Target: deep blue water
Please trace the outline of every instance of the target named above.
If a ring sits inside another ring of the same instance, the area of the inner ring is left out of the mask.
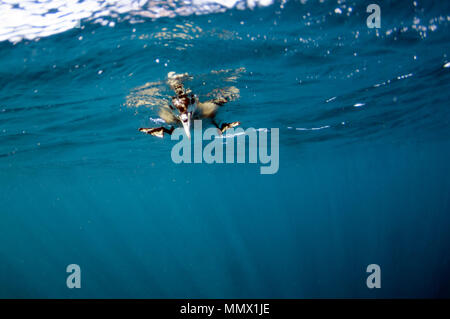
[[[252,298],[383,297],[450,297],[450,172],[449,108],[450,88],[450,1],[377,1],[381,8],[381,29],[368,29],[366,23],[368,1],[287,2],[249,9],[212,7],[201,14],[182,15],[172,8],[173,16],[156,18],[126,13],[106,15],[109,25],[84,16],[80,26],[46,36],[36,28],[16,35],[4,25],[0,30],[0,236],[0,298]],[[244,70],[233,84],[240,90],[240,98],[226,105],[220,116],[222,120],[240,120],[244,128],[279,128],[279,171],[273,175],[259,175],[260,164],[173,164],[170,154],[174,141],[143,135],[136,128],[156,125],[149,119],[158,117],[152,108],[127,106],[127,99],[135,89],[149,82],[165,81],[168,71],[192,74],[191,90],[205,93],[222,85],[225,75],[210,73],[216,70]],[[82,289],[66,288],[66,265],[76,263],[82,269]],[[381,266],[382,289],[366,288],[366,266],[374,263]]]

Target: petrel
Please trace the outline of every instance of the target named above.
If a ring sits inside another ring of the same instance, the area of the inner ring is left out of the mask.
[[[190,76],[187,74],[177,74],[174,72],[169,72],[167,78],[167,85],[176,93],[172,98],[172,104],[168,104],[167,107],[162,107],[159,112],[159,116],[171,127],[168,128],[164,126],[152,128],[138,128],[141,132],[161,138],[166,134],[171,135],[177,125],[183,127],[187,137],[190,139],[191,121],[198,119],[209,119],[213,125],[217,128],[220,134],[231,128],[241,125],[239,121],[228,123],[222,123],[220,126],[216,121],[216,115],[219,108],[228,102],[232,100],[234,96],[238,93],[238,89],[234,87],[228,91],[220,90],[216,98],[204,102],[200,102],[197,96],[193,94],[191,90],[184,88],[183,81]]]

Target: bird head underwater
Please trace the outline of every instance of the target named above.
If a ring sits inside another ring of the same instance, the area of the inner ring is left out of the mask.
[[[167,84],[171,90],[176,93],[171,99],[171,103],[166,102],[160,103],[160,108],[158,114],[161,120],[171,127],[162,126],[158,127],[139,128],[139,131],[151,135],[161,138],[166,134],[171,135],[176,126],[183,127],[185,134],[189,139],[191,135],[192,120],[199,120],[208,119],[217,129],[220,134],[231,128],[241,125],[239,121],[228,123],[223,123],[219,125],[216,120],[216,116],[219,108],[225,104],[239,97],[239,90],[235,87],[230,87],[222,89],[216,89],[209,95],[215,95],[215,98],[201,102],[196,94],[195,96],[190,89],[186,89],[183,84],[186,80],[191,78],[187,73],[181,74],[177,74],[174,72],[169,72],[167,76]],[[155,102],[155,100],[149,99],[149,103]]]

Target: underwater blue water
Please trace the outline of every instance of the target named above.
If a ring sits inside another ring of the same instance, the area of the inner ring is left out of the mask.
[[[0,298],[189,298],[450,297],[450,172],[449,108],[450,88],[450,1],[379,1],[381,9],[381,29],[368,29],[366,7],[371,1],[291,1],[258,6],[211,7],[209,11],[180,13],[168,5],[168,17],[133,15],[133,11],[105,16],[99,21],[84,15],[79,26],[41,34],[38,28],[23,31],[19,37],[4,25],[0,30],[0,227]],[[164,81],[169,71],[192,74],[191,89],[196,92],[208,92],[222,85],[223,76],[210,71],[245,69],[233,84],[240,90],[240,98],[226,105],[220,120],[240,120],[244,128],[279,128],[279,171],[273,175],[260,175],[260,164],[173,164],[170,154],[174,141],[154,137],[137,132],[139,127],[155,126],[153,108],[127,106],[127,98],[134,89],[150,82]],[[66,288],[66,265],[79,264],[82,271],[82,289]],[[366,266],[378,263],[382,276],[382,289],[366,288]],[[12,17],[8,23],[27,24],[26,20]],[[22,13],[32,9],[17,7]]]

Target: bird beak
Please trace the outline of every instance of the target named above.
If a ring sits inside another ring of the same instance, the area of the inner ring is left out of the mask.
[[[190,139],[191,135],[190,137],[190,129],[191,119],[190,114],[187,118],[187,121],[182,121],[182,124],[185,131],[187,137]]]

